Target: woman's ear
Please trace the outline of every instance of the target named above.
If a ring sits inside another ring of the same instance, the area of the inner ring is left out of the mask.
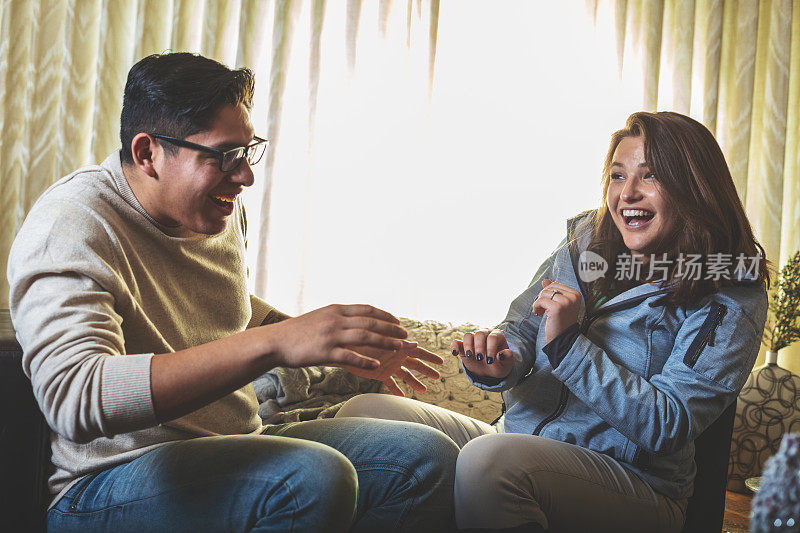
[[[154,152],[162,150],[157,144],[153,137],[146,133],[140,132],[131,140],[131,151],[134,166],[146,174],[151,177],[157,178],[154,162]]]

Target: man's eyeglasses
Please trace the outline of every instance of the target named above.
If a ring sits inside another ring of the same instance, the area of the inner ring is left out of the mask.
[[[235,170],[240,164],[242,160],[246,158],[249,165],[254,165],[258,163],[264,154],[268,140],[257,137],[254,137],[255,142],[246,146],[239,147],[224,151],[190,142],[185,140],[159,134],[151,134],[152,137],[168,142],[174,145],[193,149],[215,154],[219,157],[219,169],[223,172],[229,172]]]

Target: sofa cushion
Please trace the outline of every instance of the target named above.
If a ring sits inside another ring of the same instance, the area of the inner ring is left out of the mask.
[[[455,325],[431,321],[419,321],[403,318],[400,324],[409,331],[409,340],[418,342],[420,346],[443,357],[445,362],[441,367],[436,367],[442,376],[438,381],[421,377],[421,381],[429,388],[425,393],[418,393],[404,383],[399,383],[408,398],[409,397],[455,411],[488,423],[493,421],[501,414],[502,400],[499,393],[484,391],[473,386],[464,374],[459,358],[452,355],[450,345],[453,339],[461,339],[466,332],[476,331],[480,327],[470,324]],[[388,392],[384,386],[383,391]]]

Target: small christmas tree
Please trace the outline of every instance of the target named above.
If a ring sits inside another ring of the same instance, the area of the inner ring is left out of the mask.
[[[779,451],[767,461],[761,480],[760,486],[752,502],[751,525],[751,533],[800,532],[800,434],[789,433],[783,437]]]
[[[770,299],[769,308],[769,316],[763,338],[763,342],[768,350],[775,352],[788,346],[800,338],[800,251],[793,254],[789,260],[780,271],[777,288]]]

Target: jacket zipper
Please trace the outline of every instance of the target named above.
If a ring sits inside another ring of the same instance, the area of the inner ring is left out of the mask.
[[[711,327],[708,333],[699,345],[688,361],[688,366],[693,367],[697,361],[701,353],[706,345],[714,346],[716,329],[717,329],[727,312],[727,307],[721,303],[715,312]]]
[[[540,422],[538,426],[533,431],[532,435],[539,435],[543,428],[562,414],[566,406],[569,395],[569,390],[563,383],[561,384],[560,399],[557,409],[549,416]]]
[[[619,310],[632,307],[651,297],[669,292],[669,289],[662,289],[662,290],[650,292],[603,308],[591,314],[584,315],[580,328],[581,333],[585,333],[594,321],[600,316]],[[565,409],[569,396],[569,390],[563,382],[561,386],[559,403],[555,411],[539,423],[532,433],[534,435],[539,435],[543,428],[562,414]]]
[[[506,404],[504,398],[502,398],[502,394],[501,392],[502,405],[501,412],[499,416],[494,419],[491,423],[492,426],[496,425],[506,412]]]

